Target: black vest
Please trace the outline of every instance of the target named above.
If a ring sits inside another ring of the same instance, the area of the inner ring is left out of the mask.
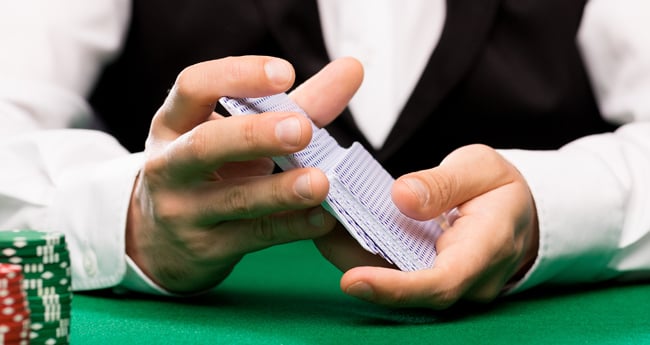
[[[327,128],[344,147],[357,140],[365,145],[394,176],[434,166],[451,150],[465,144],[482,143],[498,148],[555,149],[571,140],[588,134],[610,131],[615,127],[604,122],[597,107],[576,43],[576,34],[585,4],[585,0],[455,0],[448,2],[446,23],[438,45],[414,91],[382,149],[374,152],[359,131],[347,111]],[[186,66],[202,61],[228,56],[262,54],[282,57],[293,63],[297,73],[297,85],[329,62],[322,37],[315,0],[187,0],[183,1],[133,0],[133,15],[125,47],[116,61],[105,69],[91,97],[91,103],[104,122],[107,130],[132,152],[142,150],[151,118],[162,103],[177,74]]]

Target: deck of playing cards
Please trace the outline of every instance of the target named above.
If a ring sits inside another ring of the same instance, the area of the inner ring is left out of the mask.
[[[312,122],[314,132],[310,143],[305,149],[294,154],[281,157],[274,157],[274,161],[284,170],[302,167],[315,167],[321,169],[327,176],[330,182],[330,190],[323,206],[337,218],[354,238],[369,252],[377,254],[404,271],[410,271],[431,268],[436,256],[435,243],[443,228],[447,226],[445,216],[427,221],[417,221],[402,214],[393,203],[390,194],[393,178],[371,155],[362,145],[356,142],[347,149],[339,146],[335,139],[324,129],[317,128]],[[289,98],[287,94],[282,93],[260,98],[232,98],[224,97],[219,101],[231,115],[248,115],[266,112],[298,112],[309,116]]]

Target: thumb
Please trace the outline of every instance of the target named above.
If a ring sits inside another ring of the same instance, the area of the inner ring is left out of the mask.
[[[438,167],[411,173],[399,177],[395,182],[392,188],[392,198],[398,208],[406,215],[415,219],[424,220],[433,218],[450,209],[500,186],[512,182],[512,167],[493,149],[484,145],[476,144],[462,147],[449,154]]]

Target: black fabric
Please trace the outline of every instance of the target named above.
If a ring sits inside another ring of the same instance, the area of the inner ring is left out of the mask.
[[[213,1],[188,0],[182,1],[133,0],[132,20],[123,52],[103,73],[91,98],[92,105],[111,133],[130,151],[142,151],[152,116],[164,100],[176,77],[185,67],[200,62],[228,56],[248,55],[299,56],[299,60],[288,58],[296,65],[298,83],[328,62],[320,32],[316,3],[311,1],[291,0],[274,0],[270,2],[262,0]],[[292,33],[291,46],[287,47],[277,39],[279,34],[277,30]],[[301,47],[300,52],[291,49],[295,46]]]
[[[455,0],[448,3],[447,20],[439,43],[423,75],[383,148],[378,151],[372,150],[347,112],[327,128],[345,147],[355,140],[364,144],[394,176],[434,166],[453,149],[469,143],[483,143],[500,148],[555,149],[573,139],[589,134],[613,130],[614,126],[602,121],[576,43],[576,35],[585,1],[567,0]],[[251,54],[263,54],[283,57],[294,63],[298,84],[329,62],[322,38],[315,0],[160,1],[134,0],[133,18],[124,52],[103,74],[90,101],[111,132],[131,151],[142,150],[152,115],[162,103],[177,74],[189,64],[222,57]]]

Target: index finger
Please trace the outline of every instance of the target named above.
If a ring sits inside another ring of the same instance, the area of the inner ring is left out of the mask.
[[[291,92],[290,96],[309,116],[314,123],[319,127],[323,127],[331,122],[343,111],[354,94],[361,85],[363,78],[363,67],[359,61],[351,57],[344,57],[332,61],[321,70]]]
[[[241,57],[230,57],[199,63],[188,67],[179,74],[168,96],[156,115],[152,127],[153,135],[171,135],[173,140],[177,136],[188,131],[204,121],[212,114],[219,98],[223,96],[240,97],[256,97],[283,92],[289,89],[295,80],[295,73],[291,65],[286,61],[282,59],[264,56],[243,56]]]

